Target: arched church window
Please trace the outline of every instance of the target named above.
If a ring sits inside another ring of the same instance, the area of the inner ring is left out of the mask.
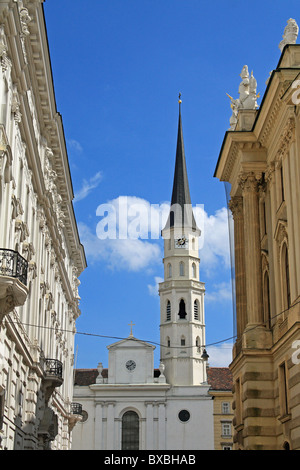
[[[166,341],[167,347],[170,348],[171,343],[170,342],[170,338],[168,337],[167,336]]]
[[[166,311],[166,321],[170,321],[171,319],[171,304],[170,300],[167,300]]]
[[[186,311],[185,305],[185,301],[182,299],[181,298],[179,305],[179,312],[178,314],[180,319],[185,319],[187,314]]]
[[[186,342],[185,341],[185,337],[183,336],[181,336],[181,346],[185,346]]]
[[[122,450],[139,450],[139,418],[136,412],[132,411],[128,411],[123,414],[122,420]]]
[[[169,262],[167,269],[169,279],[171,276],[172,278],[172,266]]]
[[[182,262],[181,261],[179,266],[180,276],[184,276],[184,263]]]
[[[200,353],[201,352],[201,348],[200,339],[198,336],[196,339],[196,347],[197,353]]]
[[[194,303],[194,318],[195,320],[199,320],[199,304],[198,300],[195,300]]]
[[[288,251],[286,243],[284,243],[282,247],[281,256],[282,279],[283,300],[284,308],[289,308],[291,304],[290,291],[290,283],[289,268]]]
[[[196,272],[196,265],[194,262],[192,265],[192,275],[195,279],[197,277]]]

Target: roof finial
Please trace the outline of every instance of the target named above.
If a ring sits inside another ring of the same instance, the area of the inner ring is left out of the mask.
[[[131,321],[129,325],[131,328],[130,335],[128,336],[132,337],[133,335],[132,330],[132,326],[136,325],[132,323],[134,322]]]
[[[179,97],[178,103],[181,104],[182,102],[181,98],[181,94],[179,91],[179,95],[178,99]]]

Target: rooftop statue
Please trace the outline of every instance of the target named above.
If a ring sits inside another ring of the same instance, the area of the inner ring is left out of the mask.
[[[299,29],[298,25],[294,19],[290,18],[291,19],[287,20],[287,24],[284,30],[283,38],[279,45],[279,49],[282,51],[285,45],[288,44],[295,44],[297,40]]]
[[[242,80],[239,86],[239,98],[237,99],[232,98],[231,96],[227,94],[231,101],[232,115],[230,119],[230,130],[234,130],[237,122],[237,117],[239,109],[247,109],[254,110],[258,108],[257,101],[259,94],[257,94],[257,82],[251,71],[251,76],[249,76],[248,66],[246,64],[242,70],[240,76]]]

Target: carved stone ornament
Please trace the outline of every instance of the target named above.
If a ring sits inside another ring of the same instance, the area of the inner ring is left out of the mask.
[[[104,380],[102,374],[103,368],[103,364],[100,362],[99,361],[97,368],[98,372],[98,376],[96,378],[96,382],[97,384],[101,383],[100,384],[104,383]]]
[[[52,307],[52,306],[54,303],[53,296],[51,292],[49,291],[48,291],[45,296],[45,308],[47,311],[51,311]]]
[[[287,153],[290,147],[291,141],[292,143],[295,139],[295,119],[292,117],[288,119],[283,131],[279,144],[277,154],[277,158],[279,159],[284,157]]]
[[[21,122],[22,115],[20,111],[20,102],[17,87],[15,84],[13,87],[12,99],[12,103],[11,108],[13,115],[14,113],[14,118],[16,122]]]
[[[35,253],[35,251],[32,242],[24,242],[23,245],[23,256],[28,262],[31,261],[32,258]]]
[[[249,77],[248,66],[245,64],[240,75],[242,80],[239,86],[239,98],[235,99],[227,94],[230,99],[231,103],[232,115],[230,119],[230,130],[234,130],[236,126],[238,113],[240,109],[255,110],[258,108],[257,99],[260,96],[257,93],[257,82],[254,76],[252,71]]]
[[[0,61],[2,69],[3,73],[4,72],[9,68],[12,66],[11,60],[9,59],[8,54],[8,50],[6,38],[3,25],[1,25],[0,28]]]
[[[263,251],[261,252],[262,258],[262,270],[263,274],[264,272],[269,270],[269,265],[268,256],[267,252]]]
[[[22,205],[22,204],[19,198],[16,198],[16,197],[13,193],[12,198],[12,213],[11,215],[12,219],[15,219],[22,215],[23,215],[24,211]]]
[[[270,183],[272,180],[274,174],[275,168],[275,162],[270,162],[269,164],[268,162],[267,168],[265,174],[265,179],[266,183]]]
[[[291,19],[287,20],[287,24],[284,30],[283,38],[281,42],[279,44],[279,49],[282,51],[285,45],[288,44],[295,44],[297,40],[299,29],[298,25],[294,19],[290,18]]]
[[[242,190],[243,194],[245,193],[254,192],[258,192],[259,185],[261,181],[261,176],[263,175],[259,172],[257,173],[251,172],[245,172],[247,173],[242,173],[239,177],[239,184]]]
[[[30,279],[31,280],[35,279],[37,276],[37,266],[35,261],[31,260],[28,264],[28,268]]]
[[[286,242],[288,248],[288,241],[287,222],[284,220],[280,220],[282,219],[278,220],[275,232],[275,238],[277,241],[279,250],[281,250],[281,246],[284,241]]]
[[[0,323],[6,314],[10,312],[14,309],[15,305],[14,296],[12,291],[11,293],[8,289],[5,295],[6,296],[1,297],[0,300]]]
[[[16,219],[15,222],[15,245],[24,242],[29,235],[29,232],[28,227],[26,223],[19,219]]]
[[[235,196],[233,197],[232,197],[228,204],[228,206],[232,213],[233,219],[236,219],[240,217],[243,217],[243,200],[242,196]]]
[[[29,35],[30,33],[29,28],[28,30],[28,25],[31,21],[31,17],[29,15],[28,9],[24,7],[22,3],[20,1],[19,11],[20,15],[20,19],[22,27],[22,33],[25,35]]]

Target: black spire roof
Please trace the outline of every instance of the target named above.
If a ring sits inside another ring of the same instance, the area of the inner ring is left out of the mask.
[[[181,105],[180,94],[179,96],[179,112],[178,129],[177,142],[175,166],[174,178],[170,212],[167,223],[165,228],[180,227],[192,228],[193,230],[197,230],[197,227],[192,209],[187,172],[185,154],[182,128]]]

